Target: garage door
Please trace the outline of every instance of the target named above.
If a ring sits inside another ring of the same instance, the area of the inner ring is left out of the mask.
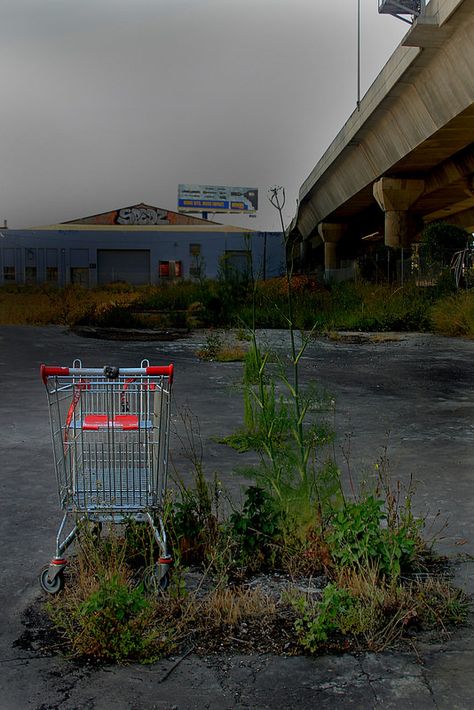
[[[97,255],[97,276],[99,284],[104,284],[116,281],[122,281],[137,285],[142,284],[146,284],[150,282],[150,250],[98,250]]]

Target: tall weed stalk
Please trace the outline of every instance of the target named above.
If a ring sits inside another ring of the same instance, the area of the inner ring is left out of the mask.
[[[308,526],[314,526],[325,506],[321,499],[331,490],[331,495],[340,495],[340,486],[332,481],[327,485],[329,477],[338,481],[339,473],[335,465],[327,467],[321,481],[317,484],[317,466],[314,454],[315,447],[322,441],[320,426],[311,425],[309,415],[314,406],[316,398],[313,392],[302,389],[300,382],[300,362],[312,335],[312,331],[298,340],[294,311],[293,284],[294,263],[292,250],[284,226],[282,212],[285,202],[285,194],[283,188],[273,188],[270,194],[270,202],[278,210],[286,255],[286,309],[283,315],[290,341],[290,371],[288,372],[284,361],[277,358],[276,372],[271,365],[269,352],[262,353],[256,338],[256,305],[257,281],[251,272],[252,296],[252,314],[250,346],[244,369],[244,418],[246,430],[253,442],[253,446],[260,454],[260,466],[249,473],[275,499],[285,519],[298,527],[303,538]]]

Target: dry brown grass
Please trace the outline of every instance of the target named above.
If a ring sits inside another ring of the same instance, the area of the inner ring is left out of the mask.
[[[73,325],[89,316],[98,316],[113,306],[126,306],[133,303],[138,298],[138,294],[132,292],[114,293],[106,289],[87,289],[76,286],[69,286],[64,288],[32,287],[0,288],[0,325],[46,325],[50,324]]]
[[[233,628],[242,622],[263,616],[274,615],[276,611],[276,603],[259,588],[250,589],[235,587],[233,588],[219,588],[214,590],[204,598],[199,606],[199,615],[201,616],[203,625],[207,628],[211,627],[218,628],[226,627]]]
[[[460,291],[456,295],[443,299],[434,305],[431,312],[431,317],[435,331],[448,336],[459,336],[474,339],[474,290],[469,291]]]

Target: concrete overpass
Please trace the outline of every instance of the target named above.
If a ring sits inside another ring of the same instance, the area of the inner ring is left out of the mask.
[[[325,269],[337,268],[341,258],[354,257],[363,250],[363,237],[379,231],[388,247],[408,247],[426,223],[443,219],[474,232],[474,0],[430,0],[423,16],[418,17],[362,100],[300,188],[298,211],[290,228],[292,236],[301,242],[303,261],[324,248]]]

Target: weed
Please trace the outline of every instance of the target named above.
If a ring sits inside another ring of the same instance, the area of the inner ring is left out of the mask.
[[[192,468],[194,480],[194,486],[185,486],[179,476],[175,475],[179,498],[170,509],[167,521],[176,551],[180,560],[186,564],[195,564],[205,562],[215,547],[219,536],[219,523],[221,500],[221,485],[216,475],[210,484],[205,479],[202,462],[203,456],[203,447],[198,420],[193,415],[189,408],[183,408],[180,413],[183,433],[178,435],[184,457],[188,460]]]
[[[0,323],[23,323],[41,325],[50,323],[94,325],[113,327],[227,327],[238,326],[237,339],[251,339],[250,334],[244,332],[242,324],[252,324],[256,327],[288,328],[289,295],[291,302],[293,327],[319,333],[338,330],[391,331],[429,330],[432,326],[432,306],[454,290],[454,279],[449,268],[440,274],[439,269],[431,287],[408,284],[401,288],[363,282],[334,284],[327,288],[317,284],[314,278],[293,274],[291,267],[286,276],[262,281],[248,275],[242,278],[199,279],[157,286],[135,287],[122,283],[89,290],[72,284],[63,288],[43,286],[3,286],[0,290]],[[465,324],[457,325],[457,315],[451,328],[447,303],[444,317],[435,314],[435,328],[448,334],[470,336]]]
[[[273,565],[275,560],[276,546],[281,536],[281,514],[275,508],[275,503],[264,489],[254,486],[249,486],[245,492],[245,501],[241,512],[235,512],[231,515],[229,523],[229,531],[236,548],[235,556],[238,563],[245,565],[251,570]]]
[[[429,577],[422,582],[415,582],[412,587],[417,603],[417,612],[422,622],[424,621],[428,626],[446,628],[447,626],[461,624],[467,620],[468,613],[472,603],[470,598],[461,590],[454,587],[442,579],[434,577]]]
[[[368,496],[357,502],[347,502],[344,508],[333,516],[327,539],[333,557],[340,567],[356,567],[370,564],[378,566],[381,573],[390,579],[399,577],[402,571],[409,569],[415,557],[418,540],[410,526],[383,527],[382,523],[387,522],[387,514],[383,511],[384,500]]]
[[[189,328],[197,328],[202,327],[205,323],[205,307],[203,303],[197,301],[192,303],[187,307],[186,318],[186,322]]]
[[[127,557],[127,550],[137,550],[136,543],[144,538],[141,533],[131,541],[126,542],[119,529],[112,526],[111,530],[102,530],[100,536],[92,526],[85,524],[80,530],[77,554],[71,561],[71,582],[61,594],[49,601],[47,608],[54,623],[64,636],[73,654],[90,656],[116,662],[131,659],[147,663],[172,650],[178,627],[170,628],[166,621],[171,613],[161,596],[146,596],[142,583],[137,584],[134,572],[135,562]],[[140,558],[146,558],[146,549],[140,549]]]
[[[265,615],[273,615],[276,611],[276,604],[260,588],[248,589],[239,587],[219,588],[210,593],[199,607],[199,613],[202,617],[203,625],[208,628],[233,628],[243,621],[257,619]]]
[[[206,345],[196,353],[199,358],[206,361],[231,362],[237,362],[245,360],[246,356],[246,350],[242,346],[233,344],[226,341],[220,333],[211,333],[206,336]]]
[[[329,584],[324,588],[321,601],[315,604],[311,602],[304,596],[297,597],[293,602],[294,607],[298,614],[298,618],[295,622],[295,628],[300,642],[303,647],[312,653],[316,652],[324,642],[328,640],[330,634],[340,630],[343,625],[343,620],[348,614],[354,605],[355,601],[352,595],[345,588],[340,588],[333,584]]]
[[[198,357],[203,360],[207,360],[211,361],[216,359],[222,347],[222,336],[218,333],[214,333],[210,332],[206,337],[206,345],[197,352]]]
[[[130,589],[127,584],[114,575],[111,579],[102,580],[98,588],[78,607],[76,620],[78,624],[78,633],[88,642],[84,644],[83,651],[88,655],[117,661],[126,658],[139,657],[143,650],[144,640],[142,634],[144,613],[148,610],[150,605],[143,592],[143,586]]]
[[[380,572],[376,566],[368,565],[359,569],[345,568],[339,572],[334,582],[324,588],[321,601],[316,602],[303,595],[294,595],[291,602],[297,614],[295,628],[301,646],[312,653],[318,652],[329,643],[340,648],[354,646],[380,652],[397,641],[409,635],[414,628],[429,630],[433,629],[446,631],[450,625],[462,623],[466,620],[470,601],[460,590],[454,589],[447,581],[430,578],[404,584],[381,580]]]

